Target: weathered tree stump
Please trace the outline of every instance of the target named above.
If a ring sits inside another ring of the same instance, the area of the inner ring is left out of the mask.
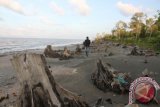
[[[113,76],[110,71],[107,70],[102,63],[102,61],[100,60],[98,60],[97,65],[97,69],[91,76],[92,82],[93,80],[94,85],[96,85],[98,89],[99,87],[100,90],[107,91],[107,90],[112,88],[110,86],[112,85],[110,85],[113,80]]]
[[[130,55],[139,55],[139,54],[136,47],[134,47],[131,51]]]
[[[119,93],[123,93],[125,91],[129,91],[129,85],[131,81],[131,79],[128,74],[124,73],[118,72],[113,68],[112,67],[110,64],[107,64],[105,67],[101,60],[98,60],[97,65],[97,69],[96,71],[92,73],[91,77],[91,81],[92,80],[94,85],[101,90],[105,92],[108,91],[113,91]]]
[[[146,54],[142,51],[144,50],[138,50],[137,47],[133,47],[133,49],[132,49],[130,54],[128,55],[139,56],[137,55],[141,56],[144,56]]]
[[[47,45],[47,46],[44,51],[44,55],[47,57],[54,58],[59,58],[61,60],[66,60],[74,57],[73,56],[73,55],[70,50],[67,49],[67,47],[64,47],[64,50],[61,50],[57,51],[52,49],[51,45]]]
[[[88,107],[87,103],[82,100],[81,97],[76,94],[66,90],[56,83],[52,74],[51,75],[51,70],[49,70],[47,66],[46,61],[43,55],[33,54],[19,54],[21,55],[17,55],[13,56],[13,59],[11,60],[12,64],[17,72],[18,80],[19,78],[21,88],[21,92],[19,97],[19,101],[17,101],[17,103],[16,107]]]
[[[79,54],[78,55],[82,52],[82,48],[81,50],[80,45],[77,45],[76,49],[75,54]]]
[[[66,60],[74,57],[73,56],[73,55],[70,50],[67,49],[67,47],[64,47],[63,53],[60,55],[59,59],[62,60]]]
[[[59,58],[60,56],[61,55],[57,52],[53,50],[51,45],[47,45],[47,46],[44,51],[44,55],[47,57],[54,58]]]

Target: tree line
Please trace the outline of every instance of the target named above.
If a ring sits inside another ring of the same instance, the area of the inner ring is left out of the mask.
[[[115,26],[112,31],[112,34],[104,34],[106,33],[99,34],[99,32],[96,36],[96,39],[97,41],[101,39],[106,40],[112,40],[126,44],[133,44],[138,45],[144,47],[151,48],[156,50],[160,50],[160,12],[159,9],[154,17],[148,17],[147,14],[146,14],[142,12],[138,12],[133,15],[130,20],[131,21],[127,23],[121,20],[117,22]]]

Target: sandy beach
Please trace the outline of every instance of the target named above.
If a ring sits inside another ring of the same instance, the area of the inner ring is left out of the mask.
[[[127,103],[128,105],[128,94],[120,95],[110,92],[105,93],[94,86],[91,80],[91,75],[96,69],[96,63],[98,59],[103,59],[101,60],[105,63],[109,63],[116,69],[121,72],[126,72],[131,74],[132,79],[135,79],[141,76],[144,69],[148,69],[148,70],[153,72],[154,75],[151,77],[154,78],[159,84],[160,82],[160,77],[159,79],[160,73],[160,65],[159,67],[160,61],[160,56],[153,56],[147,57],[148,63],[144,63],[145,56],[128,56],[127,54],[130,52],[131,48],[122,48],[122,46],[115,46],[111,45],[107,50],[107,52],[99,51],[101,52],[91,52],[89,53],[89,57],[86,57],[84,52],[83,52],[79,55],[75,55],[74,58],[67,60],[60,60],[56,58],[46,58],[48,65],[50,65],[53,72],[52,73],[55,78],[56,82],[60,84],[62,86],[70,91],[74,92],[84,97],[88,104],[93,105],[94,105],[98,98],[108,99],[112,99],[113,104],[108,104],[110,103],[106,102],[104,104],[105,107],[124,107]],[[19,84],[16,75],[16,73],[13,68],[11,64],[10,59],[12,58],[12,54],[10,55],[4,55],[0,57],[0,96],[4,96],[8,95],[8,99],[3,100],[0,104],[1,107],[5,106],[8,107],[7,105],[16,101],[18,97]],[[43,53],[43,50],[29,50],[24,52]],[[73,50],[75,50],[76,46],[74,45],[70,45],[72,46],[68,46],[68,49]],[[160,105],[153,104],[148,105],[151,107],[157,107]],[[106,55],[109,53],[111,52],[114,54],[111,56]],[[63,47],[56,47],[58,48],[53,48],[56,49],[63,49]],[[145,106],[149,106],[147,105],[143,105],[142,107]]]

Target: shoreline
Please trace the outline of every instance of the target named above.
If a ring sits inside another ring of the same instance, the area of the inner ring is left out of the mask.
[[[17,54],[26,53],[32,53],[43,54],[44,50],[45,49],[26,49],[28,50],[16,51],[12,52],[8,52],[1,54],[0,55],[0,100],[2,97],[6,97],[9,96],[9,100],[8,98],[5,100],[1,102],[0,101],[0,106],[2,106],[2,107],[6,105],[11,104],[17,100],[19,93],[18,91],[20,86],[19,87],[19,83],[18,81],[16,72],[13,67],[10,61],[12,59],[13,55]],[[77,45],[78,44],[71,44],[63,46],[58,46],[52,47],[54,51],[55,50],[63,50],[65,46],[66,47],[71,50],[75,50],[75,49]],[[48,59],[50,58],[45,58]]]
[[[21,53],[34,52],[38,52],[43,53],[43,52],[45,48],[38,48],[40,49],[36,48],[38,49],[27,49],[19,51],[12,51],[8,52],[0,53],[0,57],[11,55],[18,54],[16,53]],[[56,46],[52,45],[52,48],[58,50],[58,49],[62,49],[62,51],[64,47],[66,47],[72,49],[72,47],[76,47],[74,46],[78,45],[78,43],[74,43],[76,44],[71,44],[59,46]],[[79,43],[80,46],[82,43]]]
[[[150,71],[151,71],[158,74],[154,77],[156,81],[160,83],[160,78],[157,78],[160,76],[159,69],[160,71],[160,66],[157,66],[158,63],[160,63],[160,56],[154,56],[148,57],[148,63],[143,63],[145,56],[127,56],[127,54],[130,50],[130,48],[126,49],[124,49],[120,46],[118,46],[110,45],[106,52],[103,51],[104,47],[102,43],[99,48],[99,52],[94,52],[94,51],[89,53],[89,57],[86,57],[84,52],[81,53],[83,54],[77,55],[73,58],[68,60],[59,60],[56,58],[46,58],[47,62],[47,64],[51,67],[52,73],[57,83],[58,83],[66,89],[75,93],[82,95],[89,104],[92,105],[101,97],[104,99],[108,99],[110,98],[113,102],[113,104],[111,105],[107,103],[104,105],[109,106],[115,106],[124,107],[124,105],[128,103],[128,94],[122,95],[118,95],[112,92],[109,92],[105,93],[95,87],[91,81],[90,77],[93,72],[97,69],[96,66],[96,62],[99,58],[103,60],[104,63],[110,63],[113,67],[119,71],[124,72],[130,73],[133,79],[134,79],[142,75],[143,70],[146,68]],[[15,54],[9,54],[11,55],[1,56],[0,59],[0,94],[2,94],[6,93],[10,96],[8,100],[4,100],[0,105],[4,105],[7,103],[9,104],[15,102],[19,94],[18,92],[19,86],[18,81],[16,77],[16,73],[13,68],[11,64],[10,59]],[[39,53],[39,54],[43,53],[43,50],[27,50],[29,51],[24,51],[26,52]],[[66,47],[70,50],[75,50],[76,46],[77,45],[73,44]],[[53,47],[53,50],[62,49],[66,46],[62,46],[64,47]],[[108,56],[112,51],[113,55],[112,56]],[[152,105],[154,106],[152,107],[158,107],[156,106]]]

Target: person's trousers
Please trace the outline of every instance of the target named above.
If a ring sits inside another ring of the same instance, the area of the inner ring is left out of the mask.
[[[89,47],[85,47],[85,52],[87,57],[89,53]]]

